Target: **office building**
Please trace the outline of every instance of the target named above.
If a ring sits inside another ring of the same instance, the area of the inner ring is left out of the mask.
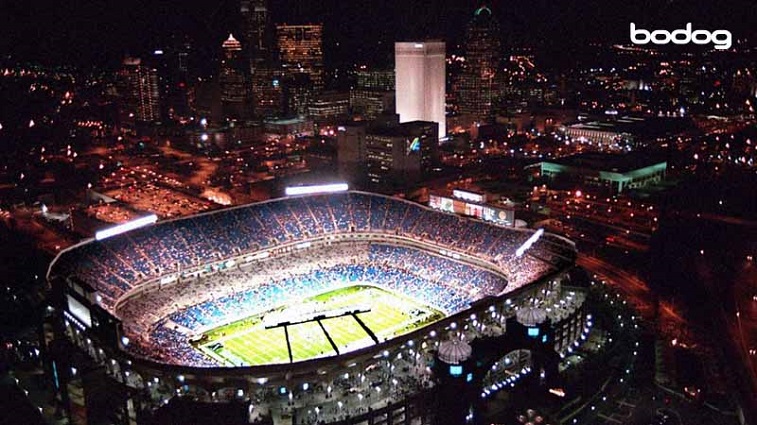
[[[264,132],[269,135],[282,136],[292,136],[290,135],[301,136],[312,135],[313,123],[312,121],[302,117],[297,118],[279,119],[264,120]]]
[[[270,19],[266,0],[241,0],[240,10],[243,22],[244,34],[243,39],[250,57],[253,61],[266,61],[270,59],[272,53],[273,43],[273,30]]]
[[[160,120],[160,96],[158,71],[154,68],[145,65],[140,58],[126,57],[123,62],[123,66],[119,73],[119,90],[122,101],[123,123],[128,125],[138,123],[152,123]]]
[[[152,53],[144,59],[143,64],[157,71],[159,83],[159,92],[161,112],[160,113],[161,119],[167,119],[171,121],[188,121],[192,115],[193,88],[190,82],[190,59],[192,47],[188,41],[172,39],[166,46],[154,49]]]
[[[362,65],[355,73],[356,81],[356,86],[367,90],[380,91],[395,91],[395,71],[392,69],[384,69],[380,68],[376,69],[372,69]]]
[[[280,61],[286,75],[297,74],[304,74],[308,76],[315,92],[319,91],[323,88],[324,78],[322,40],[322,24],[293,25],[281,24],[277,27],[277,37]]]
[[[289,117],[308,116],[308,108],[313,98],[314,94],[309,76],[303,73],[297,73],[283,76],[281,81],[282,95],[282,116]]]
[[[354,88],[350,92],[350,107],[353,114],[367,120],[372,120],[385,111],[394,111],[395,73],[393,69],[369,69],[365,66],[361,66],[356,72],[356,83]]]
[[[400,123],[396,120],[383,121],[379,120],[368,123],[364,121],[345,123],[338,126],[337,143],[337,153],[340,175],[350,182],[366,182],[371,189],[387,190],[415,183],[438,163],[438,127],[435,122],[419,121]]]
[[[395,95],[393,91],[387,92],[380,92],[357,89],[350,90],[350,105],[351,111],[355,117],[359,117],[365,120],[371,120],[375,119],[381,114],[387,111],[393,111],[395,108]]]
[[[641,120],[640,119],[632,122],[618,121],[608,121],[610,120],[571,123],[563,126],[560,130],[568,140],[575,141],[579,143],[592,144],[598,149],[603,149],[619,151],[630,149],[633,145],[633,141],[632,126],[629,125]]]
[[[467,28],[464,47],[465,52],[462,72],[455,87],[457,100],[460,114],[468,114],[473,121],[481,121],[490,116],[498,85],[498,72],[501,55],[500,30],[498,22],[489,7],[483,6],[475,10],[474,16]]]
[[[338,173],[343,180],[349,182],[353,188],[359,186],[365,176],[362,175],[365,169],[365,162],[367,157],[365,137],[367,132],[368,122],[364,121],[353,121],[337,126],[337,153]]]
[[[606,115],[600,116],[588,116],[581,113],[577,118],[577,122],[566,122],[558,127],[558,131],[565,138],[566,142],[579,144],[591,150],[596,150],[608,152],[625,152],[649,146],[656,147],[675,142],[678,138],[690,136],[697,133],[696,127],[690,117],[649,117]]]
[[[308,107],[308,116],[315,121],[321,124],[336,120],[343,120],[347,118],[349,114],[350,97],[348,92],[334,91],[324,91],[313,100]]]
[[[428,121],[438,123],[438,138],[446,137],[445,100],[446,91],[445,84],[446,79],[445,62],[445,43],[440,41],[427,41],[425,42],[401,42],[395,43],[396,101],[396,111],[402,123],[414,121]]]
[[[240,9],[244,27],[244,37],[249,58],[251,97],[253,113],[259,117],[267,117],[280,115],[284,109],[282,81],[284,77],[281,71],[276,52],[275,29],[271,22],[267,0],[242,0]]]
[[[367,161],[366,166],[369,184],[382,187],[395,186],[400,186],[418,181],[421,176],[430,170],[438,153],[438,128],[435,122],[421,121],[412,121],[389,127],[380,126],[369,129],[365,137]]]
[[[219,78],[223,114],[225,119],[245,119],[248,115],[246,74],[242,54],[241,43],[230,34],[228,38],[222,43],[223,56]]]
[[[281,115],[285,111],[286,105],[285,101],[286,97],[284,91],[284,81],[285,77],[281,69],[276,64],[268,63],[259,63],[252,69],[251,76],[251,85],[253,108],[254,114],[258,117],[264,118]]]
[[[668,163],[642,153],[633,152],[625,154],[585,153],[555,160],[541,162],[541,175],[545,178],[572,188],[574,183],[599,188],[608,193],[616,194],[631,189],[636,189],[659,183],[665,179]]]

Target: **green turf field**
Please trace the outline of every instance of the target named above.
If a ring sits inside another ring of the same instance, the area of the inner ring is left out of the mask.
[[[334,355],[349,352],[376,343],[368,331],[380,342],[405,334],[442,318],[443,313],[432,307],[395,293],[375,287],[362,285],[343,288],[314,296],[304,300],[297,300],[296,304],[279,306],[265,313],[256,315],[206,332],[203,341],[195,346],[198,350],[226,365],[245,365],[250,366],[290,362],[290,353],[293,362]],[[271,318],[278,314],[290,317],[291,312],[303,306],[312,308],[302,317],[313,317],[312,312],[327,312],[346,307],[363,306],[371,311],[349,315],[266,329],[266,325],[271,325]]]

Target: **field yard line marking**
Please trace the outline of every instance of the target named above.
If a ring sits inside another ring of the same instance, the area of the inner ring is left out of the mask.
[[[426,309],[426,314],[416,320],[411,321],[409,320],[405,320],[399,323],[392,327],[388,327],[384,328],[380,331],[383,334],[388,332],[394,339],[394,333],[398,330],[422,321],[433,315],[433,312],[429,313]],[[387,323],[382,318],[381,323]]]
[[[340,353],[336,345],[327,331],[321,322],[321,320],[317,321],[324,334],[333,348],[337,355],[341,354]]]
[[[353,313],[351,315],[357,322],[368,335],[374,342],[375,344],[379,344],[379,341],[377,336],[373,333],[371,329],[367,327],[367,326],[357,315]]]
[[[287,346],[290,363],[293,363],[292,351],[290,342],[289,337],[288,330],[288,326],[284,326],[285,335]]]
[[[354,325],[354,319],[345,316],[338,318],[334,318],[327,321],[322,321],[323,325],[337,345],[345,348],[352,345],[358,345],[358,343],[369,339],[367,336],[359,337],[364,333],[361,331],[356,331],[354,326],[349,326],[350,324]],[[349,322],[344,323],[346,318]]]

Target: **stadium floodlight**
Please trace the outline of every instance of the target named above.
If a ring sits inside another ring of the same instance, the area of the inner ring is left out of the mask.
[[[318,185],[287,187],[285,190],[285,194],[288,196],[309,194],[326,193],[343,192],[348,190],[349,188],[347,183],[333,183],[335,184]]]
[[[540,228],[525,242],[516,250],[516,257],[520,257],[544,234],[544,230]]]
[[[156,223],[158,219],[157,215],[152,214],[119,225],[96,232],[95,237],[98,241],[142,227]]]

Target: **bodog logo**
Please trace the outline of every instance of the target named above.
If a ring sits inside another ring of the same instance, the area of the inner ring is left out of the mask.
[[[664,30],[658,30],[650,31],[643,29],[637,29],[635,23],[630,23],[630,36],[632,43],[639,45],[644,45],[650,42],[659,45],[665,45],[671,42],[678,45],[683,45],[691,43],[702,45],[713,43],[715,49],[723,50],[731,48],[732,42],[732,35],[730,31],[724,30],[717,30],[712,32],[705,30],[696,30],[692,31],[692,23],[687,23],[685,29],[678,29],[671,32]]]

